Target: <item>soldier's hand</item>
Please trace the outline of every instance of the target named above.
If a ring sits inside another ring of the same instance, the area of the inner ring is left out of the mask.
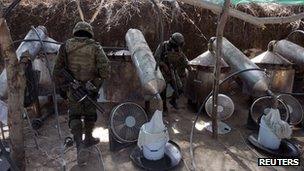
[[[86,82],[85,86],[87,90],[92,91],[98,89],[89,81],[87,82]]]
[[[80,85],[73,82],[71,82],[71,85],[73,89],[77,89],[81,86]]]

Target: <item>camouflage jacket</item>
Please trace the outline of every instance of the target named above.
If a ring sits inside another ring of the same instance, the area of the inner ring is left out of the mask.
[[[172,69],[176,71],[180,76],[185,74],[185,70],[188,66],[188,60],[182,51],[179,51],[177,52],[172,49],[168,46],[169,41],[166,41],[160,44],[155,52],[154,56],[156,61],[159,65],[162,72],[162,73],[167,81],[171,79],[168,77],[171,77],[169,73],[170,73]]]
[[[66,41],[60,48],[56,59],[53,73],[56,85],[60,86],[64,83],[64,79],[59,72],[64,68],[68,69],[71,73],[75,79],[84,83],[91,80],[93,84],[99,89],[104,79],[108,79],[110,68],[109,61],[102,48],[100,44],[92,39],[86,38],[75,37]]]

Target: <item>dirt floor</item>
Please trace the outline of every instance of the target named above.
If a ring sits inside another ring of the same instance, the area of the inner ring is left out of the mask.
[[[253,132],[247,129],[245,125],[247,120],[248,112],[247,97],[237,93],[231,96],[234,100],[236,107],[234,114],[226,122],[232,127],[232,131],[226,135],[221,135],[218,140],[214,140],[209,132],[204,129],[204,124],[211,119],[203,115],[203,119],[198,122],[194,135],[194,144],[193,142],[197,170],[281,170],[303,170],[303,154],[301,160],[302,167],[259,167],[256,160],[261,157],[268,156],[255,150],[246,140],[247,136]],[[67,170],[77,171],[80,170],[103,170],[102,164],[106,170],[116,171],[117,170],[142,170],[133,164],[129,157],[135,145],[129,147],[119,151],[113,152],[109,151],[108,127],[107,129],[108,121],[107,114],[99,117],[98,122],[94,136],[99,137],[101,141],[97,146],[101,152],[103,162],[100,162],[96,148],[90,148],[89,162],[88,166],[79,168],[76,164],[76,151],[74,146],[65,150],[64,156]],[[56,126],[56,121],[53,116],[47,122],[39,131],[38,141],[40,145],[40,150],[36,150],[32,133],[26,127],[26,156],[27,170],[60,170],[60,144],[58,140],[58,136]],[[195,117],[195,113],[188,109],[186,98],[182,98],[178,101],[182,104],[180,110],[170,109],[170,114],[165,119],[169,124],[170,139],[177,143],[181,147],[182,151],[183,159],[180,164],[173,170],[189,170],[192,168],[189,150],[190,145],[189,140],[192,124]],[[60,124],[63,137],[70,136],[67,124],[67,115],[60,115]],[[294,131],[292,140],[304,147],[304,132],[302,128],[301,130]],[[114,105],[102,105],[109,111]]]

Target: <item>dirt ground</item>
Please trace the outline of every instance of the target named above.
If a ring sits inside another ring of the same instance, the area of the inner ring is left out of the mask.
[[[259,167],[256,160],[261,157],[266,157],[267,155],[259,152],[249,145],[246,139],[253,131],[248,130],[245,125],[247,120],[248,110],[247,97],[243,97],[239,94],[235,94],[231,96],[235,103],[236,109],[232,117],[224,121],[232,127],[232,131],[228,134],[219,136],[219,140],[214,140],[209,132],[203,129],[203,124],[211,119],[204,115],[201,121],[201,118],[196,126],[193,143],[197,170],[260,170],[303,170],[303,154],[301,160],[302,167]],[[102,164],[106,170],[116,171],[119,170],[142,170],[133,164],[129,157],[135,145],[129,147],[122,150],[113,152],[109,150],[108,127],[108,115],[99,116],[97,127],[93,135],[100,138],[101,142],[97,146],[101,153],[103,162],[100,162],[96,148],[90,148],[89,163],[87,166],[80,168],[76,165],[76,151],[74,146],[65,150],[64,158],[66,163],[67,170],[75,171],[82,170],[103,170]],[[60,146],[56,126],[56,121],[53,116],[47,122],[39,131],[38,141],[40,145],[40,150],[37,150],[34,146],[33,134],[31,134],[28,127],[26,129],[26,156],[27,170],[32,171],[37,170],[60,170]],[[187,103],[185,97],[179,100],[181,109],[177,111],[171,108],[169,116],[164,118],[169,123],[168,127],[170,135],[170,139],[177,143],[181,147],[183,158],[180,164],[174,170],[179,171],[191,169],[191,162],[189,150],[190,145],[189,140],[192,124],[195,117],[195,113],[188,109]],[[70,136],[67,124],[67,115],[60,115],[60,123],[63,137]],[[294,131],[293,136],[293,140],[304,147],[304,132],[302,128],[301,130]],[[108,113],[115,104],[103,104]]]

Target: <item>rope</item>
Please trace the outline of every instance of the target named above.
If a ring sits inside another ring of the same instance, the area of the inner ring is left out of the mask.
[[[64,158],[64,145],[62,141],[62,136],[59,119],[59,115],[57,103],[56,94],[56,90],[54,80],[50,66],[49,59],[48,61],[46,50],[43,42],[36,28],[32,26],[31,28],[33,29],[39,39],[40,43],[42,47],[43,52],[46,59],[46,66],[49,72],[50,77],[52,81],[52,86],[53,90],[52,95],[54,106],[57,123],[57,128],[59,139],[59,140],[61,143],[61,148],[62,170],[66,171],[66,162]]]

